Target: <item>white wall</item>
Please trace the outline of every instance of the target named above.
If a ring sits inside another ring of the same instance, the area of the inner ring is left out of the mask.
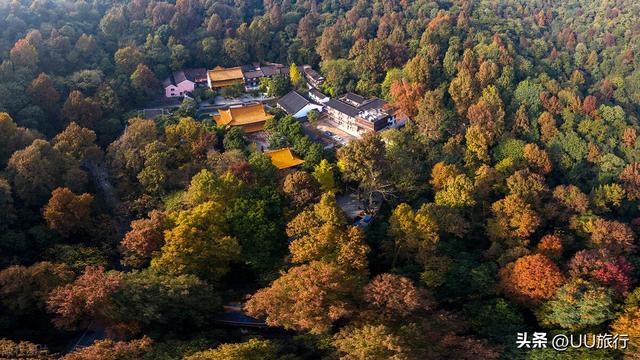
[[[320,112],[322,111],[323,107],[320,105],[312,104],[308,104],[303,108],[295,114],[292,116],[295,118],[301,118],[306,117],[308,113],[312,110],[316,110]]]

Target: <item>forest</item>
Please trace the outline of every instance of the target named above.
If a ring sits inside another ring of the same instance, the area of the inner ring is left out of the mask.
[[[563,359],[640,359],[640,213],[640,2],[631,0],[0,0],[0,359],[129,360],[280,360]],[[309,64],[326,78],[321,91],[333,98],[348,92],[387,100],[392,108],[410,119],[405,127],[370,133],[337,149],[325,149],[304,133],[301,123],[277,110],[264,127],[271,144],[290,148],[306,162],[296,170],[279,171],[265,154],[255,149],[243,131],[198,118],[193,101],[184,101],[175,112],[149,120],[138,111],[163,95],[161,81],[180,69],[261,63]],[[622,334],[630,339],[626,348],[570,347],[566,350],[517,346],[517,333]],[[344,193],[384,200],[370,226],[355,226],[336,201]],[[231,303],[240,303],[243,313],[268,325],[255,330],[219,324],[219,319]]]

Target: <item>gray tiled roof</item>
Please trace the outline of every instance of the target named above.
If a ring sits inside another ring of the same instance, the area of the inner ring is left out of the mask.
[[[253,70],[249,71],[243,71],[244,77],[248,79],[263,77],[264,77],[264,72],[261,70]]]
[[[309,90],[309,93],[316,97],[320,99],[324,99],[328,97],[327,96],[318,90],[314,88],[313,88]]]
[[[359,108],[359,109],[364,111],[372,109],[384,109],[387,103],[386,101],[378,98],[374,98],[364,102]]]
[[[362,105],[366,100],[365,98],[357,94],[349,92],[349,93],[344,94],[340,99],[348,103],[351,103],[351,105],[358,107]]]
[[[340,100],[332,99],[331,99],[327,101],[326,106],[334,109],[349,116],[354,117],[358,115],[359,111],[357,108],[351,105]]]
[[[283,108],[287,113],[291,114],[295,114],[306,106],[311,103],[311,102],[302,95],[296,91],[291,91],[277,101],[277,104]]]

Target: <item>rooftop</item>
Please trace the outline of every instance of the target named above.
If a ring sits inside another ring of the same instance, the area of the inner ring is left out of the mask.
[[[235,82],[243,80],[243,75],[242,71],[239,67],[229,68],[225,68],[218,66],[212,70],[207,71],[208,76],[212,83],[216,83],[224,85]]]
[[[359,109],[364,111],[373,110],[384,110],[387,104],[388,103],[384,100],[378,98],[374,98],[366,101],[359,107]]]
[[[315,81],[319,81],[323,79],[323,77],[316,71],[310,67],[304,67],[303,70],[305,74]]]
[[[249,70],[247,71],[243,71],[244,75],[244,77],[249,79],[254,78],[264,77],[264,72],[261,70]]]
[[[269,156],[274,166],[280,170],[297,166],[305,162],[299,158],[294,155],[290,148],[281,148],[283,149],[274,150],[265,152],[265,155]]]
[[[326,99],[327,97],[327,96],[318,90],[314,88],[313,88],[309,90],[309,94],[314,96],[319,99]]]
[[[311,102],[298,92],[294,90],[285,95],[277,101],[277,104],[284,109],[287,113],[291,114],[295,114],[309,104]]]
[[[219,115],[214,115],[214,119],[217,125],[239,126],[243,126],[247,132],[258,131],[262,129],[261,123],[273,117],[265,112],[263,104],[257,103],[235,107],[231,107],[225,110],[220,110]]]
[[[333,99],[331,99],[326,102],[326,106],[334,109],[349,116],[354,117],[358,115],[359,111],[358,109],[350,104],[345,102],[341,100]]]
[[[355,107],[359,107],[365,103],[366,99],[363,97],[357,94],[349,92],[345,94],[339,99]]]

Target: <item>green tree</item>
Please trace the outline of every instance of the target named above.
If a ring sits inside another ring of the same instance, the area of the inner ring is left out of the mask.
[[[155,95],[159,93],[160,87],[160,83],[153,72],[144,64],[138,64],[135,71],[131,74],[130,78],[132,87],[136,90],[139,98],[142,99],[150,99]]]
[[[212,287],[202,280],[193,275],[183,275],[173,276],[150,269],[126,273],[123,277],[121,285],[113,295],[113,311],[112,315],[115,321],[132,324],[137,328],[160,333],[170,326],[177,330],[181,329],[186,330],[206,324],[212,314],[218,312],[221,307],[221,300]]]
[[[226,132],[224,136],[223,143],[224,149],[228,151],[236,149],[239,150],[245,150],[246,146],[248,145],[248,141],[244,132],[241,127],[230,127]]]
[[[570,331],[579,331],[592,326],[598,325],[613,318],[613,301],[611,291],[581,279],[576,278],[559,289],[554,298],[544,304],[538,313],[538,317],[542,323],[548,326],[559,326]]]
[[[279,74],[272,77],[268,82],[267,96],[272,97],[280,97],[286,95],[291,89],[292,84],[290,80],[286,75]]]

